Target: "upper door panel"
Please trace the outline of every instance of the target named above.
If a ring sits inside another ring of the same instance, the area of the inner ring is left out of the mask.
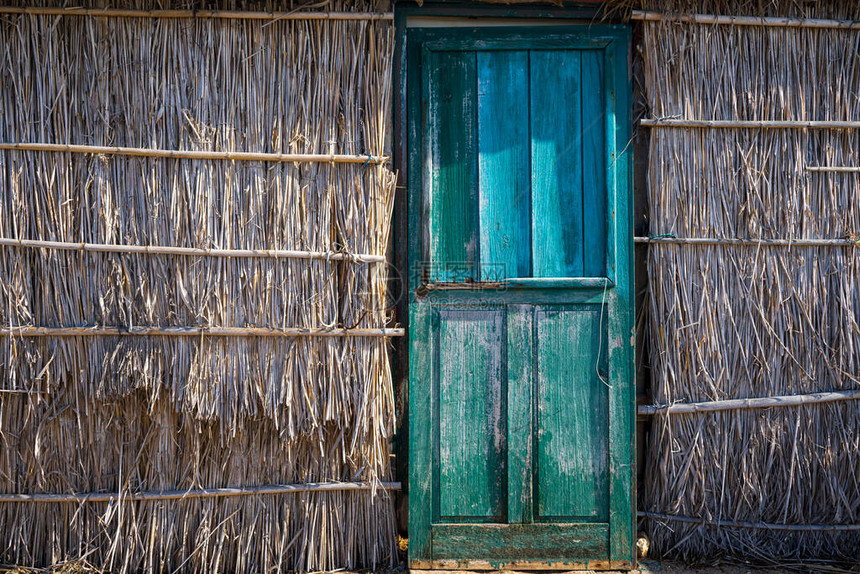
[[[603,48],[590,46],[584,49],[497,49],[491,44],[470,50],[427,50],[424,55],[427,85],[427,149],[431,169],[426,208],[429,215],[429,282],[483,281],[492,282],[515,278],[607,277],[606,119],[607,55]]]

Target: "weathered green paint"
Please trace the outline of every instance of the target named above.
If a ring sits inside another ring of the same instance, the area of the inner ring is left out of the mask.
[[[410,376],[409,385],[409,492],[410,564],[431,568],[435,561],[475,564],[597,565],[633,565],[633,420],[635,411],[632,348],[632,242],[628,194],[629,160],[624,138],[629,136],[629,32],[624,26],[571,26],[559,28],[409,29],[404,56],[407,66],[403,97],[407,103]],[[448,282],[465,279],[504,280],[478,289],[452,289]],[[429,260],[434,272],[421,272]]]
[[[461,281],[467,279],[476,279],[478,248],[477,210],[476,69],[476,56],[475,52],[430,52],[425,63],[429,77],[428,144],[431,162],[428,215],[432,281]]]
[[[608,297],[609,360],[610,382],[622,381],[610,394],[609,413],[611,423],[610,434],[610,558],[621,560],[628,556],[635,533],[636,500],[634,495],[635,467],[635,406],[636,397],[634,359],[635,336],[634,315],[634,276],[632,235],[633,225],[632,154],[627,150],[631,138],[630,37],[627,29],[615,48],[604,52],[607,96],[604,103],[607,131],[607,150],[610,160],[607,171],[608,211],[612,216],[609,222],[608,234],[611,239],[608,244],[608,275],[617,282]]]
[[[432,543],[434,555],[437,559],[461,559],[465,556],[479,556],[486,547],[497,548],[494,557],[495,561],[519,561],[532,560],[548,562],[576,562],[589,560],[596,556],[606,556],[608,549],[608,527],[604,524],[584,524],[570,525],[548,524],[510,525],[440,525],[433,528]]]
[[[603,60],[603,52],[595,51],[583,51],[581,56],[582,74],[582,143],[581,147],[583,176],[583,253],[584,275],[588,277],[597,277],[606,275],[606,262],[607,222],[609,216],[607,212],[606,175],[606,121],[604,112],[605,84]]]
[[[533,447],[533,389],[534,385],[533,340],[533,305],[519,304],[508,304],[508,320],[507,324],[508,344],[507,380],[508,396],[508,467],[509,471],[508,490],[508,523],[533,523],[532,495]]]
[[[524,51],[482,51],[477,53],[478,71],[478,115],[481,279],[485,281],[496,281],[509,277],[526,277],[530,275],[531,226],[530,217],[530,174],[528,100],[522,96],[529,91],[528,63],[529,53]]]
[[[477,289],[453,290],[444,290],[432,291],[429,297],[435,305],[449,304],[456,305],[526,304],[530,305],[549,304],[571,304],[576,303],[589,304],[601,304],[607,301],[612,288],[587,288],[535,287],[525,286],[521,287],[481,290]]]
[[[438,393],[437,401],[438,416],[435,450],[439,453],[433,467],[438,473],[439,511],[433,514],[442,520],[482,519],[500,520],[504,517],[507,453],[507,428],[505,386],[503,382],[504,334],[505,310],[503,306],[489,308],[437,307],[434,314],[434,387]]]
[[[409,405],[410,418],[409,447],[410,464],[409,471],[409,512],[408,523],[410,542],[410,555],[425,556],[430,555],[430,527],[432,520],[432,493],[433,477],[432,470],[433,450],[432,446],[433,418],[428,414],[432,412],[432,386],[425,381],[432,365],[430,344],[416,344],[411,339],[409,355],[410,366]],[[428,325],[431,325],[432,310],[429,306],[411,304],[409,313],[411,329],[420,329],[427,335]],[[419,376],[424,384],[418,384],[416,380]]]
[[[565,306],[538,306],[535,317],[535,351],[537,376],[536,389],[537,462],[537,519],[543,521],[577,522],[582,521],[606,521],[608,517],[608,439],[609,431],[607,354],[606,349],[606,323],[600,305]]]

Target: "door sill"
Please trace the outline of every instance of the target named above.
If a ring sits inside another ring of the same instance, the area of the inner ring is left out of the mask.
[[[594,571],[617,571],[628,572],[634,569],[634,565],[630,561],[622,560],[595,560],[583,562],[574,562],[517,561],[501,562],[478,560],[413,560],[410,565],[410,572],[414,574],[434,574],[438,573],[451,574],[458,571],[463,572],[503,572],[510,574],[520,571],[539,571],[546,574],[552,573]]]

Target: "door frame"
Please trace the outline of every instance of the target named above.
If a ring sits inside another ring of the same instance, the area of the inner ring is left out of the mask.
[[[516,19],[511,26],[524,26],[519,20],[525,18],[553,18],[553,27],[571,25],[571,32],[588,32],[588,25],[597,15],[597,7],[583,5],[560,8],[538,6],[508,7],[442,2],[421,7],[411,2],[397,2],[395,6],[394,116],[395,121],[394,161],[399,180],[399,192],[395,203],[393,260],[398,270],[396,292],[404,294],[396,308],[398,320],[409,329],[409,302],[413,297],[416,275],[410,267],[410,254],[420,253],[423,244],[421,221],[410,207],[422,201],[422,176],[423,134],[409,130],[415,123],[408,115],[407,101],[408,87],[423,72],[410,68],[407,56],[408,16],[504,18]],[[610,393],[610,420],[619,421],[617,431],[610,431],[610,471],[609,560],[555,563],[516,562],[492,564],[478,561],[452,562],[427,560],[430,541],[430,516],[409,516],[409,564],[412,569],[493,569],[506,568],[529,569],[629,569],[635,566],[635,416],[634,329],[629,338],[620,336],[609,342],[609,364],[631,382],[623,392]],[[605,143],[612,152],[611,160],[613,168],[607,179],[609,220],[607,255],[617,267],[607,269],[609,279],[619,278],[612,292],[615,301],[607,301],[610,332],[619,332],[622,325],[633,325],[634,284],[632,230],[632,152],[628,146],[631,136],[630,28],[626,27],[627,81],[615,86],[615,138]],[[409,404],[409,336],[397,341],[395,350],[398,423],[396,442],[397,475],[404,486],[404,497],[399,506],[401,514],[407,509],[406,499],[410,494],[429,501],[419,506],[430,508],[429,480],[410,485],[408,477],[418,470],[428,478],[432,473],[409,467],[409,444],[424,439],[429,429],[420,430],[410,441],[408,418]],[[613,469],[627,467],[631,481],[619,480]]]

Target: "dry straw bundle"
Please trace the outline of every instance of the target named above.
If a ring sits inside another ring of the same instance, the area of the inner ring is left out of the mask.
[[[393,508],[383,488],[164,500],[132,500],[135,493],[339,481],[378,485],[390,478],[388,442],[393,428],[393,394],[384,336],[342,336],[345,331],[386,327],[385,264],[330,254],[386,255],[394,176],[379,158],[388,150],[391,24],[374,20],[337,21],[133,18],[6,14],[0,17],[0,142],[35,142],[157,149],[317,154],[368,155],[361,163],[208,160],[36,151],[0,151],[0,238],[135,246],[144,245],[232,250],[304,250],[318,255],[309,259],[265,255],[244,257],[85,251],[3,245],[0,249],[0,327],[0,492],[5,493],[115,493],[112,502],[0,502],[0,560],[40,566],[78,559],[110,571],[260,572],[389,566],[395,560]],[[195,336],[119,335],[20,337],[7,332],[17,327],[188,327]],[[197,328],[330,329],[341,336],[208,336]],[[372,5],[331,3],[317,10],[369,11]],[[238,6],[158,6],[142,1],[123,8],[242,8]]]
[[[843,246],[799,246],[652,244],[649,248],[650,315],[649,320],[653,402],[659,404],[776,396],[860,388],[860,250],[846,241]],[[665,515],[644,520],[658,554],[700,559],[727,554],[771,562],[814,557],[854,560],[860,550],[860,400],[784,408],[654,416],[641,503],[645,511]],[[651,232],[686,238],[810,239],[860,238],[860,180],[857,173],[808,172],[807,166],[860,166],[860,130],[804,129],[797,127],[704,129],[651,127],[648,190]],[[860,121],[860,31],[700,24],[665,21],[642,23],[646,88],[652,117],[692,120]],[[701,6],[669,6],[669,10],[723,14],[837,17],[855,16],[817,2],[815,14],[795,14],[788,2],[763,8],[709,2]]]

